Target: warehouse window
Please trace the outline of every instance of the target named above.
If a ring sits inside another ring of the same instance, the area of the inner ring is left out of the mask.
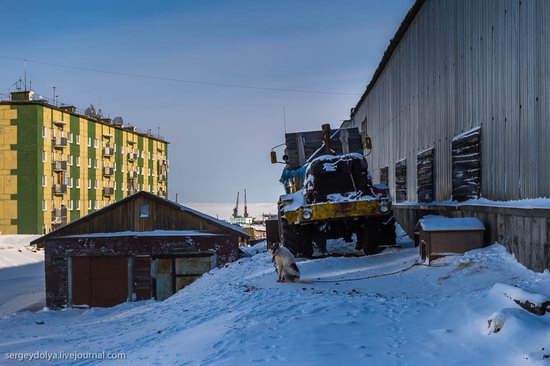
[[[395,163],[395,178],[396,200],[398,202],[402,202],[407,200],[407,169],[406,158]]]
[[[149,205],[147,204],[141,204],[140,207],[140,218],[145,218],[149,217]]]
[[[389,186],[388,173],[388,168],[387,166],[380,169],[380,183]]]
[[[433,148],[421,152],[417,154],[417,196],[418,202],[432,202],[434,199],[433,169],[433,164],[434,152]]]
[[[481,194],[481,131],[480,127],[476,127],[453,138],[452,143],[452,199],[459,201],[466,201],[464,200],[479,198]]]

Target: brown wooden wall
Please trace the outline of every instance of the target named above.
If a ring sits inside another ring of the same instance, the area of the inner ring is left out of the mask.
[[[62,236],[80,234],[110,232],[137,231],[139,232],[157,230],[206,230],[210,232],[238,235],[229,230],[213,223],[205,219],[184,211],[164,201],[152,199],[146,196],[142,196],[126,201],[119,205],[98,214],[84,219],[59,231],[57,236]],[[149,204],[149,217],[145,218],[140,218],[140,204]]]

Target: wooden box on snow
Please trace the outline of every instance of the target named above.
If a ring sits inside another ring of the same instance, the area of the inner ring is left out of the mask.
[[[421,258],[429,264],[433,259],[444,256],[449,255],[463,254],[467,251],[483,247],[484,230],[485,230],[483,223],[478,218],[451,218],[439,217],[435,218],[420,219],[419,224],[419,247]]]

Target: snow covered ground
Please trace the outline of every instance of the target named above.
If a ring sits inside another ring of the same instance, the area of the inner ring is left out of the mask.
[[[44,251],[34,252],[27,248],[30,242],[39,236],[33,235],[2,235],[0,238],[0,316],[24,310],[36,310],[40,309],[45,305],[44,278]]]
[[[545,355],[550,354],[550,315],[536,316],[522,309],[499,290],[503,284],[518,286],[528,291],[550,297],[550,273],[533,273],[517,263],[499,244],[468,253],[462,257],[450,257],[435,261],[435,267],[417,266],[399,274],[359,280],[352,280],[409,268],[417,259],[417,250],[413,248],[392,248],[370,257],[337,257],[299,261],[303,279],[329,281],[306,284],[278,284],[269,253],[265,251],[265,244],[260,244],[248,251],[255,255],[212,271],[164,302],[147,301],[123,304],[110,309],[102,309],[26,312],[0,318],[0,364],[17,364],[16,360],[4,359],[7,352],[124,352],[127,359],[105,362],[109,364],[164,365],[242,365],[262,363],[298,365],[549,365]],[[488,318],[497,311],[505,321],[499,333],[490,333]],[[353,251],[353,244],[332,243],[332,247],[348,245]],[[79,364],[94,364],[100,361],[81,360]],[[73,360],[66,360],[60,364],[74,364]],[[33,361],[39,365],[47,361]]]

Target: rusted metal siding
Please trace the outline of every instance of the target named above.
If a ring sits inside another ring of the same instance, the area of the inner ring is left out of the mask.
[[[407,200],[417,201],[417,184],[416,164],[418,152],[434,147],[435,200],[450,200],[452,188],[451,141],[455,136],[477,126],[481,127],[482,184],[481,195],[490,199],[505,200],[550,196],[550,155],[547,150],[550,140],[550,24],[550,0],[426,0],[401,39],[377,80],[362,102],[355,108],[352,119],[355,126],[365,126],[373,141],[374,149],[367,158],[375,183],[379,180],[380,169],[387,166],[390,186],[395,197],[395,162],[407,159]]]

